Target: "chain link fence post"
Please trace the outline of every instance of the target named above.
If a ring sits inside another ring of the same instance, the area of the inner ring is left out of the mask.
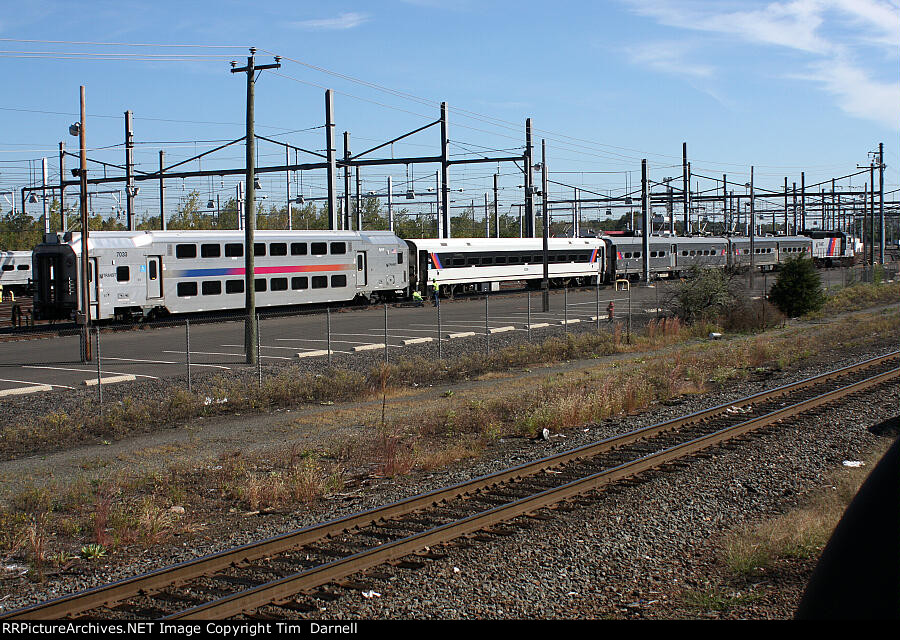
[[[531,341],[531,327],[532,323],[531,314],[531,292],[530,289],[527,293],[527,338],[530,343]]]
[[[389,359],[388,352],[388,307],[385,301],[384,308],[384,363],[388,364]]]
[[[436,294],[435,300],[436,298],[437,319],[438,359],[442,361],[442,331],[441,312],[441,308],[440,304],[439,299]]]
[[[326,329],[327,351],[327,362],[329,367],[333,366],[332,365],[332,357],[331,334],[331,320],[330,307],[326,307]]]
[[[596,329],[599,334],[601,329],[600,312],[600,279],[598,275],[596,282],[596,313],[595,317],[596,321]]]
[[[568,312],[568,301],[567,303],[568,295],[568,288],[567,283],[564,287],[564,321],[565,333],[567,334],[569,333]]]
[[[261,349],[260,344],[261,344],[260,337],[261,330],[260,332],[259,314],[256,314],[256,325],[257,329],[256,336],[256,358],[257,362],[258,384],[258,389],[259,387],[261,390],[262,382],[261,357],[260,354]]]
[[[192,391],[191,364],[190,353],[190,326],[189,319],[185,319],[186,356],[186,364],[188,387],[189,394]]]
[[[486,353],[489,357],[491,351],[490,340],[489,317],[489,297],[486,293],[485,298],[485,337]]]
[[[96,350],[97,372],[98,402],[100,415],[102,418],[103,408],[102,381],[101,372],[100,327],[95,327],[96,337]],[[89,340],[89,333],[88,338]]]

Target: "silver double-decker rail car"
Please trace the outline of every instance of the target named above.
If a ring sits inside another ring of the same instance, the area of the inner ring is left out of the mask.
[[[234,310],[245,308],[245,247],[243,231],[151,231],[127,232],[109,231],[89,234],[88,279],[92,320],[147,318],[176,314]],[[259,308],[304,304],[371,301],[403,296],[407,288],[407,245],[390,232],[317,231],[257,231],[253,248],[256,303]],[[81,233],[75,232],[49,235],[32,253],[36,271],[34,302],[36,320],[72,320],[80,307],[78,299],[81,288]]]

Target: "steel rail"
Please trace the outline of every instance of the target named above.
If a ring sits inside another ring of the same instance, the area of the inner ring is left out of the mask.
[[[236,565],[276,554],[351,530],[405,515],[447,500],[451,500],[493,486],[515,481],[538,473],[544,469],[565,464],[577,459],[596,455],[691,424],[703,421],[725,412],[732,407],[741,407],[790,393],[877,365],[900,356],[900,350],[780,387],[652,425],[467,481],[421,494],[375,509],[343,517],[174,565],[0,615],[0,620],[15,619],[54,619],[73,615],[99,607],[108,606],[140,593],[149,594]]]
[[[433,546],[537,510],[661,466],[680,458],[688,456],[772,423],[812,409],[845,396],[900,376],[900,367],[789,406],[602,471],[441,526],[292,575],[173,614],[164,619],[221,619],[241,614],[266,605],[287,601],[298,593],[408,555],[429,546]]]

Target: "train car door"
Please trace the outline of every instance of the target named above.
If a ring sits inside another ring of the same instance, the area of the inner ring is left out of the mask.
[[[99,318],[99,283],[98,258],[89,258],[88,265],[88,271],[89,293],[91,309],[91,317],[95,319]]]
[[[148,256],[146,265],[147,273],[147,298],[149,299],[162,297],[161,272],[161,256]]]
[[[358,251],[356,260],[357,262],[357,287],[363,287],[367,285],[367,259],[365,251]]]

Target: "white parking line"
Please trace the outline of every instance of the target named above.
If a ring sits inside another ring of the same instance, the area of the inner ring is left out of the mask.
[[[9,379],[0,379],[0,382],[5,382],[28,385],[49,386],[54,387],[58,387],[70,389],[74,389],[74,387],[69,386],[65,385],[46,383],[39,382],[33,381],[25,381]]]
[[[112,357],[104,357],[103,360],[114,360],[126,362],[146,363],[157,364],[186,364],[185,362],[167,361],[122,358]],[[229,370],[232,368],[223,365],[199,364],[191,363],[191,366],[218,368]]]
[[[246,357],[246,354],[242,353],[209,352],[191,351],[190,354],[207,355],[217,355],[241,357],[241,358]],[[264,358],[280,359],[291,360],[291,358],[276,356],[260,355]],[[163,353],[185,353],[181,351],[174,351],[164,350]],[[240,347],[244,345],[236,345]],[[195,366],[193,362],[191,366]]]
[[[23,365],[23,368],[45,369],[52,370],[73,371],[93,373],[96,374],[96,369],[80,369],[74,368],[56,367],[32,365]],[[121,372],[106,371],[105,373],[115,375],[134,375],[138,377],[153,379],[159,379],[158,377],[144,374],[125,374]],[[103,373],[101,369],[101,377]]]

